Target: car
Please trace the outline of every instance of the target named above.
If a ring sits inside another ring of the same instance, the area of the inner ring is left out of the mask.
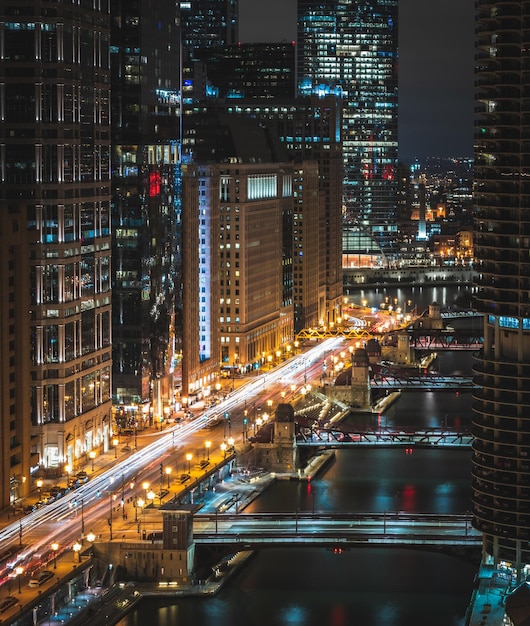
[[[0,613],[2,613],[6,611],[10,608],[18,604],[18,600],[16,597],[12,596],[8,596],[0,602]]]
[[[50,579],[54,576],[53,572],[48,570],[44,570],[31,577],[28,583],[28,587],[36,587],[40,586]]]
[[[49,491],[51,495],[54,499],[58,499],[61,498],[64,494],[64,488],[58,485],[52,486]]]
[[[42,493],[42,500],[45,504],[49,504],[55,501],[56,497],[52,495],[50,491],[45,491],[43,492]]]
[[[68,483],[68,487],[71,489],[77,489],[81,484],[80,480],[76,477],[72,478],[71,478]]]
[[[87,482],[89,478],[89,477],[86,471],[79,471],[76,475],[76,477],[79,481],[82,484]]]

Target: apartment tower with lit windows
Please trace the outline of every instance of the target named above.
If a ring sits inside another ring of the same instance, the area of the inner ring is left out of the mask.
[[[12,248],[2,258],[2,272],[7,268],[14,308],[9,314],[11,322],[3,327],[2,338],[10,334],[8,363],[18,388],[2,406],[2,506],[27,494],[36,475],[64,475],[66,464],[74,468],[91,450],[108,448],[111,431],[111,322],[110,133],[109,1],[23,2],[7,0],[1,3],[0,26],[0,176],[0,208],[5,237],[12,240]],[[27,239],[15,230],[30,230]],[[30,383],[23,386],[28,367]]]
[[[530,100],[528,89],[530,82],[530,58],[527,52],[530,46],[530,1],[477,1],[476,77],[475,198],[475,258],[477,307],[484,315],[484,346],[474,365],[476,389],[474,393],[472,496],[474,526],[484,534],[484,553],[493,563],[508,562],[515,568],[519,579],[523,579],[530,564],[530,202]]]

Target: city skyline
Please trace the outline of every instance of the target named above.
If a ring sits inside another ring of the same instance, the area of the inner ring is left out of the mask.
[[[428,156],[450,156],[473,157],[473,83],[474,61],[474,0],[432,0],[427,4],[422,0],[399,0],[399,92],[400,96],[399,123],[399,159],[408,162],[415,157],[422,159]],[[242,42],[296,40],[296,0],[271,0],[266,5],[255,0],[240,0],[240,38]]]

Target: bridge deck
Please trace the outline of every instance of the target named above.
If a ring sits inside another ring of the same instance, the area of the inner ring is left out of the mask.
[[[360,513],[352,514],[304,513],[295,512],[283,514],[247,514],[231,515],[209,514],[205,515],[197,514],[194,518],[194,541],[199,544],[236,544],[245,548],[272,547],[276,545],[345,547],[359,545],[389,545],[454,546],[477,547],[481,545],[482,535],[470,526],[470,515],[411,515],[400,512],[386,513]]]

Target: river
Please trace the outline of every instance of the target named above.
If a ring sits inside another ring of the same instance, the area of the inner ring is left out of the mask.
[[[147,600],[120,622],[120,626],[160,626],[169,624],[179,626],[463,626],[478,565],[456,556],[421,550],[397,548],[355,548],[338,555],[327,549],[264,549],[257,554],[217,597],[207,599]],[[411,455],[403,449],[354,449],[337,451],[334,462],[310,484],[280,480],[250,505],[248,512],[309,510],[322,511],[395,511],[441,513],[463,513],[470,509],[470,450],[415,449]],[[471,419],[471,394],[467,392],[406,392],[381,415],[373,417],[383,426],[396,427],[469,426]],[[435,300],[442,305],[451,304],[460,292],[458,288],[436,287],[429,290],[379,290],[350,296],[357,302],[362,298],[377,307],[385,298],[427,306]],[[437,367],[445,373],[469,373],[473,356],[466,353],[444,353],[439,356]]]

